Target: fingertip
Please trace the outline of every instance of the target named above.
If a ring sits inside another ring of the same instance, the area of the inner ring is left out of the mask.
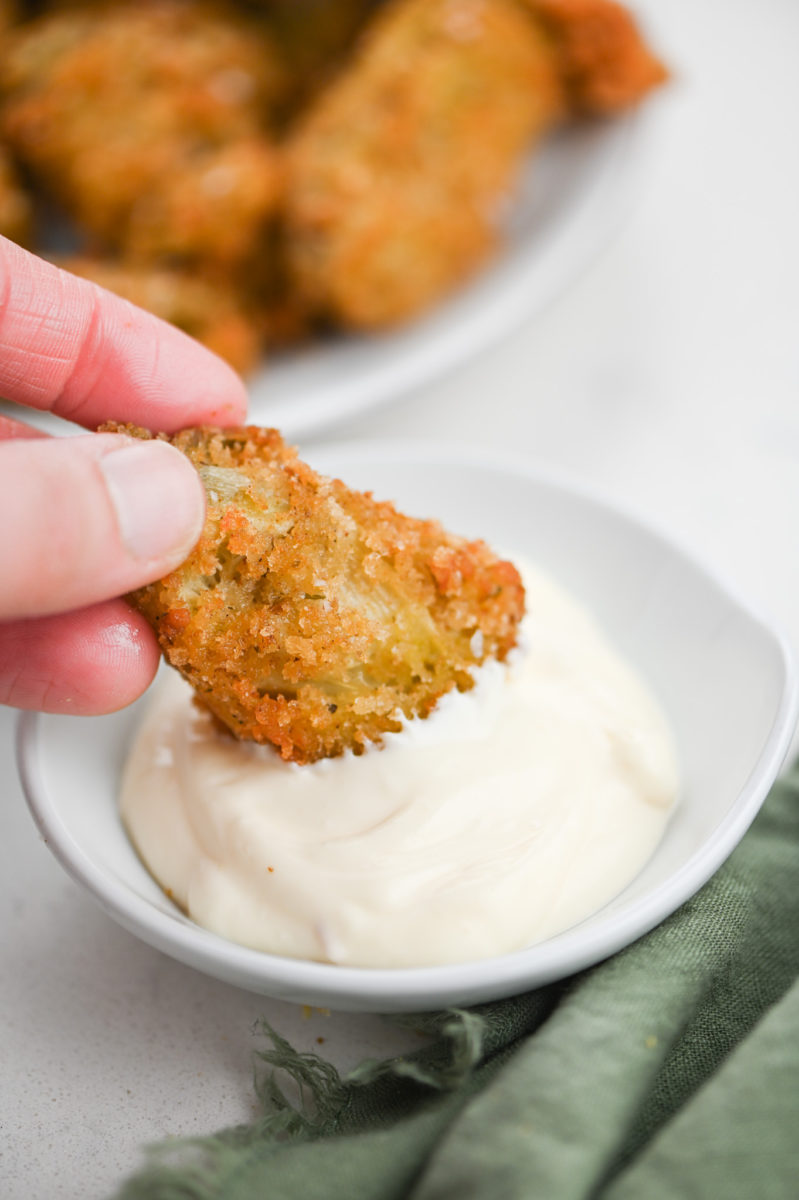
[[[127,366],[135,365],[133,375],[139,379],[137,406],[138,415],[119,418],[132,420],[157,432],[171,433],[191,425],[231,426],[246,422],[248,396],[243,379],[228,363],[206,347],[178,329],[148,314],[136,318],[147,325],[149,337],[145,337],[143,328],[139,331],[138,352],[146,357],[142,366],[135,366],[137,346],[128,346]],[[152,365],[147,358],[148,348],[152,348]]]
[[[81,377],[83,386],[74,397],[66,390],[59,405],[70,409],[70,418],[90,427],[108,419],[133,422],[156,432],[172,433],[187,426],[241,424],[246,418],[248,398],[243,380],[227,362],[181,330],[92,284],[95,288],[102,317],[101,332],[91,350],[85,354]],[[91,387],[84,386],[90,377],[95,380]]]
[[[247,395],[243,380],[226,362],[182,331],[94,283],[78,277],[0,238],[0,270],[8,287],[4,305],[0,306],[0,335],[4,349],[0,364],[0,393],[8,399],[58,415],[92,429],[109,419],[140,424],[154,431],[172,432],[186,426],[205,424],[241,424],[246,416]]]
[[[157,432],[172,433],[192,425],[230,426],[243,423],[246,419],[248,400],[244,382],[229,364],[185,333],[144,312],[138,319],[148,328],[139,330],[139,342],[127,346],[125,390],[119,394],[124,397],[127,410],[120,420],[130,419]],[[132,392],[135,399],[134,415],[130,415]]]
[[[161,439],[139,440],[111,432],[78,437],[0,442],[0,510],[15,514],[0,531],[3,560],[13,565],[13,570],[0,573],[0,617],[15,619],[72,611],[126,594],[171,572],[184,561],[200,536],[205,519],[205,495],[199,475],[185,456]]]
[[[160,655],[155,637],[144,619],[123,601],[115,600],[67,614],[0,624],[0,702],[24,709],[75,715],[98,715],[119,710],[136,700],[150,685],[158,669]]]
[[[226,362],[210,351],[206,351],[214,360],[215,378],[209,391],[207,416],[202,423],[226,427],[245,423],[248,409],[248,395],[244,382],[239,374]]]
[[[115,600],[89,610],[78,630],[78,654],[69,661],[77,684],[75,689],[78,703],[90,703],[92,712],[114,712],[131,704],[145,692],[155,677],[161,662],[161,655],[155,635],[144,617],[122,600]]]
[[[197,471],[181,452],[163,440],[141,440],[107,435],[122,444],[97,459],[114,510],[121,541],[128,553],[139,564],[134,587],[164,575],[184,561],[201,535],[205,519],[206,505],[205,491]]]

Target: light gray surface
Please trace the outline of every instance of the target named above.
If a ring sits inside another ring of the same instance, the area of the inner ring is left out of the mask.
[[[4,1064],[0,1076],[0,1194],[6,1200],[34,1200],[39,1197],[101,1197],[135,1161],[138,1146],[166,1135],[202,1133],[253,1117],[252,1050],[262,1043],[253,1029],[263,1015],[300,1048],[319,1050],[345,1066],[363,1057],[418,1044],[414,1035],[389,1028],[381,1018],[334,1015],[271,1001],[211,980],[149,948],[111,921],[66,875],[39,840],[11,769],[13,716],[0,712],[0,754],[4,765],[0,859],[3,919],[0,940],[0,1059]]]
[[[795,533],[799,499],[799,294],[797,290],[799,171],[794,139],[799,90],[794,51],[799,42],[799,6],[792,0],[701,0],[641,1],[676,75],[660,126],[661,143],[640,209],[616,242],[560,300],[519,333],[437,385],[330,433],[330,437],[427,437],[520,452],[635,505],[719,566],[759,603],[769,606],[799,647],[799,576]],[[100,1200],[136,1161],[141,1144],[168,1133],[202,1132],[251,1115],[252,1025],[262,1013],[303,1046],[325,1036],[324,1050],[341,1063],[388,1048],[397,1037],[375,1018],[313,1015],[231,989],[173,963],[118,929],[71,883],[38,840],[15,781],[10,750],[13,715],[0,714],[0,909],[3,915],[0,984],[0,1192],[6,1200]]]

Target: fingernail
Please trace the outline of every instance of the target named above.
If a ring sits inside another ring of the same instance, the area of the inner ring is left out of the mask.
[[[176,565],[186,557],[200,536],[204,519],[204,495],[201,483],[194,469],[181,453],[164,442],[153,441],[130,443],[105,455],[99,462],[116,515],[122,541],[133,557],[143,561],[165,559]]]

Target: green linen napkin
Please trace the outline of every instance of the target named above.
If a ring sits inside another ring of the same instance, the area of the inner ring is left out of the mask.
[[[752,828],[726,864],[700,892],[653,932],[599,966],[556,985],[474,1009],[416,1017],[410,1023],[434,1035],[429,1045],[407,1057],[363,1064],[345,1079],[315,1055],[295,1053],[274,1031],[264,1027],[267,1048],[259,1052],[256,1081],[264,1116],[256,1125],[153,1151],[148,1166],[123,1186],[117,1200],[393,1200],[402,1196],[420,1200],[586,1200],[795,1199],[799,1189],[799,769],[777,784]],[[285,1094],[288,1077],[301,1099],[291,1103]]]

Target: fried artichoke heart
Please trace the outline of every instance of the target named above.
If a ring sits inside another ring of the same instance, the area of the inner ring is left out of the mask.
[[[77,8],[46,14],[16,29],[9,38],[0,88],[5,95],[1,121],[8,144],[32,176],[98,246],[138,260],[201,263],[229,273],[251,260],[279,201],[282,166],[270,129],[270,114],[285,87],[277,53],[267,36],[240,16],[194,0],[158,0],[144,5],[128,1],[104,9]]]
[[[378,329],[400,324],[444,298],[478,269],[504,240],[511,198],[537,141],[574,116],[614,114],[634,105],[666,77],[666,70],[650,50],[629,13],[611,0],[390,0],[369,20],[346,68],[315,96],[300,116],[287,143],[285,193],[282,201],[290,270],[296,291],[334,323],[352,329]]]
[[[154,628],[167,661],[190,681],[202,702],[237,738],[275,745],[284,759],[303,764],[351,750],[357,755],[387,732],[400,731],[403,718],[426,717],[446,691],[472,688],[475,668],[489,656],[503,660],[514,645],[524,606],[524,589],[514,565],[497,557],[485,543],[452,536],[435,521],[404,517],[393,506],[320,475],[302,462],[274,429],[244,428],[188,428],[168,439],[195,464],[207,492],[207,518],[200,541],[180,569],[128,597]],[[147,430],[110,423],[102,429],[149,439]]]
[[[287,146],[284,212],[289,262],[295,289],[322,313],[344,327],[374,329],[400,324],[439,300],[472,275],[498,245],[505,212],[526,152],[559,118],[564,104],[556,59],[547,37],[513,0],[396,0],[377,11],[347,67],[302,115]]]
[[[575,115],[615,115],[637,104],[654,88],[666,80],[669,72],[649,47],[632,14],[615,0],[521,0],[552,40],[570,108]]]
[[[32,204],[29,196],[22,186],[16,170],[4,146],[0,145],[0,235],[23,245],[29,242],[32,222]]]

